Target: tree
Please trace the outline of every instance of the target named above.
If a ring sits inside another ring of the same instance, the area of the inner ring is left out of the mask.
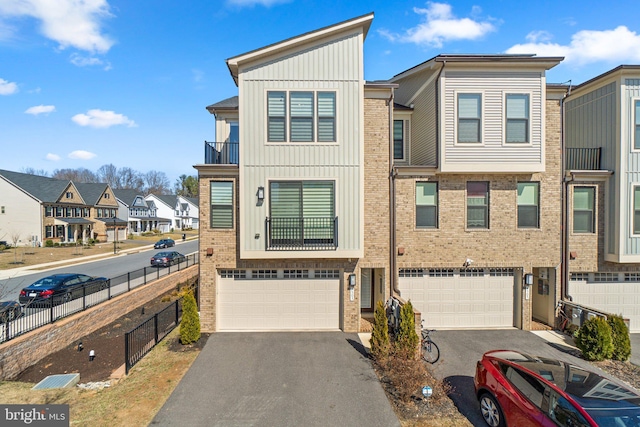
[[[183,345],[187,345],[198,341],[200,337],[200,322],[195,298],[191,289],[184,292],[182,304],[183,312],[179,330],[180,340]]]
[[[198,192],[199,183],[197,177],[193,176],[188,176],[183,173],[176,181],[174,188],[176,194],[186,197],[194,198],[198,197],[199,190]]]
[[[57,169],[52,173],[52,178],[72,181],[78,183],[93,183],[98,182],[96,174],[89,170],[85,168],[78,168],[76,169],[66,168],[64,169]]]
[[[117,188],[118,180],[118,175],[116,166],[112,164],[105,164],[98,169],[97,174],[98,182],[106,183],[112,188]]]
[[[10,237],[14,250],[14,264],[18,264],[17,255],[17,245],[20,241],[21,234],[17,231],[14,231],[10,233]]]
[[[141,174],[129,167],[118,168],[118,185],[113,188],[122,189],[133,189],[139,192],[143,192],[144,183]]]
[[[21,171],[23,173],[33,175],[48,177],[50,173],[42,169],[37,169],[37,170],[31,167],[26,167],[28,168],[22,168]]]
[[[144,191],[145,195],[152,194],[166,194],[170,193],[170,184],[169,180],[164,172],[152,170],[143,175],[144,187]]]
[[[398,356],[405,359],[412,359],[416,357],[418,345],[420,339],[417,334],[415,328],[415,316],[411,301],[409,301],[401,307],[400,314],[400,323],[398,332],[395,343],[395,351]]]
[[[378,301],[374,313],[374,322],[371,339],[370,338],[371,349],[371,353],[374,359],[379,363],[384,363],[388,357],[390,348],[390,342],[386,312],[385,307],[382,301]]]

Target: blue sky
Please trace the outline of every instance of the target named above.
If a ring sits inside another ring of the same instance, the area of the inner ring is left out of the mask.
[[[547,82],[578,84],[622,64],[640,64],[640,26],[634,1],[533,1],[525,2],[501,1],[469,2],[292,0],[218,0],[214,1],[138,0],[0,0],[0,169],[20,171],[26,168],[49,170],[83,167],[94,171],[108,163],[141,171],[164,171],[172,184],[180,174],[197,174],[192,165],[203,162],[203,142],[214,140],[214,119],[204,107],[238,93],[224,60],[287,38],[372,12],[376,15],[365,43],[365,79],[373,80],[387,79],[440,53],[484,54],[507,53],[533,53],[545,56],[565,56],[565,61],[547,74]]]

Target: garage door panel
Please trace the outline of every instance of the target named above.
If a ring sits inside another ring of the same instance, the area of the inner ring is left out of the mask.
[[[569,286],[569,293],[572,297],[574,302],[606,313],[621,314],[630,321],[630,332],[635,333],[640,333],[640,283],[636,282],[598,282],[570,281]]]
[[[271,330],[339,330],[339,280],[291,279],[269,280],[228,279],[224,278],[219,280],[217,305],[218,323],[218,331],[244,330],[248,331]]]

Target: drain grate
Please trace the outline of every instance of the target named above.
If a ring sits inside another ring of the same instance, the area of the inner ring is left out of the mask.
[[[80,373],[74,373],[70,374],[64,374],[52,375],[48,376],[41,381],[32,388],[32,390],[44,389],[67,388],[71,388],[75,386],[79,381],[80,377]]]

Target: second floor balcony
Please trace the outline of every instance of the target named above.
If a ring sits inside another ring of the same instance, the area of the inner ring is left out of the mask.
[[[565,170],[601,170],[601,147],[596,148],[565,148]]]
[[[338,235],[337,230],[338,218],[316,217],[309,217],[301,218],[298,217],[294,218],[266,218],[267,240],[267,250],[284,251],[336,250],[338,246]]]
[[[237,165],[239,164],[239,142],[211,142],[205,141],[205,164]]]

